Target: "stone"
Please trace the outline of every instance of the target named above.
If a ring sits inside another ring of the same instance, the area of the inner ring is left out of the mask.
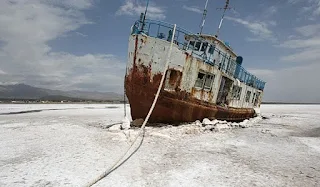
[[[141,119],[137,119],[132,122],[132,126],[137,127],[141,127],[144,121],[144,119],[140,118]]]
[[[214,125],[206,125],[205,128],[205,130],[211,130],[215,128]]]
[[[219,123],[219,120],[215,119],[212,121],[212,125],[215,125]]]
[[[200,129],[196,128],[188,128],[186,129],[185,130],[185,134],[189,134],[189,135],[193,134],[197,134],[195,135],[200,134]]]
[[[207,118],[204,118],[202,122],[204,126],[205,125],[211,125],[212,122]]]
[[[225,121],[219,121],[219,124],[227,124],[228,122],[224,120]]]
[[[199,127],[202,127],[202,123],[198,120],[197,121],[196,120],[194,124]]]
[[[239,128],[239,124],[237,123],[233,123],[230,125],[234,128]]]
[[[245,128],[249,127],[249,120],[245,120],[242,122],[241,121],[239,125],[241,128]]]
[[[216,129],[219,131],[225,129],[230,129],[229,125],[227,123],[221,124],[220,123],[216,125],[215,128]]]

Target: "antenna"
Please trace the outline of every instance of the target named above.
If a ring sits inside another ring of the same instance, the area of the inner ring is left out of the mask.
[[[202,24],[200,26],[201,30],[200,31],[200,36],[202,34],[203,28],[205,24],[206,14],[207,16],[207,10],[208,0],[206,0],[206,3],[204,9],[202,20]]]
[[[146,8],[145,9],[145,14],[144,12],[142,23],[141,30],[143,30],[145,23],[146,16],[149,4],[149,0],[147,0]]]
[[[223,10],[223,12],[220,23],[218,28],[217,33],[215,36],[217,39],[223,22],[226,11],[231,9],[233,9],[229,7],[229,0],[226,0],[226,3],[224,8],[218,8],[218,10]]]

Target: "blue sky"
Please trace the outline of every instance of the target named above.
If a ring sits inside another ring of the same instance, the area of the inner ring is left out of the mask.
[[[128,39],[131,25],[139,18],[139,14],[144,10],[145,0],[15,0],[2,0],[0,4],[0,83],[4,84],[17,83],[24,83],[53,89],[72,90],[85,90],[122,92],[124,71],[127,58]],[[223,40],[228,41],[237,54],[244,57],[244,67],[263,79],[267,81],[264,100],[268,101],[309,102],[320,102],[319,72],[320,68],[320,0],[231,0],[229,5],[235,9],[228,11],[219,37]],[[205,0],[151,0],[148,18],[157,19],[176,24],[193,32],[198,32]],[[204,33],[211,34],[216,33],[222,12],[216,9],[224,6],[225,0],[209,0],[207,18]]]

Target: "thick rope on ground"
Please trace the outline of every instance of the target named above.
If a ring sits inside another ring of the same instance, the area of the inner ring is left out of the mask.
[[[145,127],[153,111],[159,96],[161,89],[163,85],[167,69],[169,64],[169,60],[171,56],[174,38],[176,30],[176,24],[174,24],[173,32],[171,40],[170,48],[167,55],[166,62],[161,81],[159,86],[154,100],[146,118],[145,119],[142,125],[138,134],[128,149],[112,166],[107,170],[100,175],[95,179],[86,185],[86,187],[90,187],[92,186],[114,171],[118,168],[125,162],[141,147],[144,137]],[[133,146],[141,135],[143,135],[138,147],[127,157],[126,156],[130,151]]]

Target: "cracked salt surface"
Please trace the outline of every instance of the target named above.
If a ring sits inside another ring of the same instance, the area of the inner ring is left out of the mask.
[[[213,120],[205,120],[179,126],[146,127],[146,133],[144,142],[139,151],[126,163],[94,186],[320,186],[320,131],[320,105],[263,105],[261,111],[265,119],[259,117],[242,123],[231,123]],[[37,113],[29,113],[0,116],[0,186],[82,186],[97,177],[111,165],[124,153],[138,133],[138,129],[110,130],[107,126],[123,121],[123,105],[71,105],[0,105],[0,113],[4,113],[30,110],[45,110]],[[59,110],[47,110],[43,109],[61,109]],[[125,119],[126,125],[130,119]]]

